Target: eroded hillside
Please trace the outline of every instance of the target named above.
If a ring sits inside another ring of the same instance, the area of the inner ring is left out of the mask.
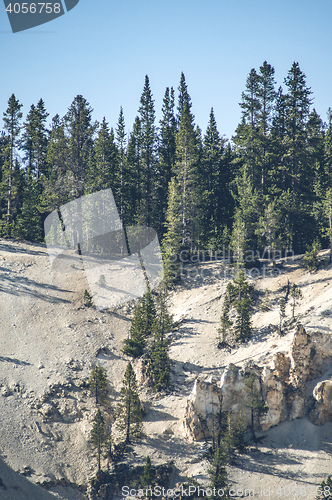
[[[85,499],[85,485],[96,472],[96,461],[88,442],[96,406],[85,384],[96,362],[107,369],[109,383],[109,410],[111,414],[117,403],[128,358],[121,353],[124,338],[128,335],[134,304],[127,304],[112,311],[100,311],[83,306],[83,293],[88,286],[84,271],[75,263],[51,270],[45,246],[1,240],[0,253],[1,291],[0,295],[1,317],[0,360],[1,449],[3,461],[19,476],[0,466],[0,484],[1,498],[13,500],[24,498],[40,498]],[[208,483],[206,451],[210,443],[192,440],[185,423],[187,408],[195,383],[215,380],[217,387],[228,365],[242,369],[252,362],[260,368],[269,367],[280,354],[287,356],[291,348],[297,326],[293,323],[285,336],[280,337],[276,330],[279,319],[279,299],[285,295],[288,280],[300,286],[303,296],[295,311],[296,318],[304,327],[314,348],[325,352],[325,358],[320,361],[319,373],[313,375],[305,386],[309,399],[318,383],[332,378],[330,343],[332,306],[332,270],[330,266],[314,274],[310,274],[300,267],[299,261],[288,261],[275,277],[260,277],[253,281],[257,290],[253,316],[254,336],[251,341],[230,350],[218,349],[218,328],[226,282],[220,273],[220,263],[207,262],[186,272],[176,290],[171,294],[173,315],[179,326],[171,335],[172,392],[162,395],[154,394],[144,383],[139,360],[133,364],[140,384],[140,396],[146,409],[144,420],[145,437],[134,446],[127,459],[128,465],[143,465],[147,454],[155,466],[173,460],[175,465],[170,487],[187,477],[193,477],[204,483]],[[281,498],[275,494],[279,486],[316,485],[332,471],[332,422],[316,426],[305,412],[294,420],[286,420],[269,429],[259,451],[246,453],[228,470],[231,483],[240,488],[259,488],[261,484],[271,487],[271,498]],[[270,310],[264,313],[260,309],[266,289],[270,290]],[[41,484],[44,488],[29,492],[31,482]],[[291,302],[286,307],[287,318],[291,317]]]

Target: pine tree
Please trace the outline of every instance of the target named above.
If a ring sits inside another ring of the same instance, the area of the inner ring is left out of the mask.
[[[151,227],[155,224],[154,216],[156,215],[155,207],[156,203],[155,189],[156,179],[156,165],[157,137],[155,127],[155,113],[151,90],[148,76],[146,74],[144,89],[141,97],[139,110],[141,139],[140,162],[140,169],[141,173],[140,182],[141,198],[140,203],[137,208],[137,223]]]
[[[180,123],[183,112],[185,107],[187,107],[187,111],[190,116],[190,120],[193,121],[194,118],[191,112],[192,103],[191,98],[188,92],[188,88],[186,83],[185,76],[183,72],[181,72],[180,83],[178,89],[179,93],[178,98],[177,115],[176,117],[178,128],[179,128]]]
[[[96,404],[103,403],[107,402],[107,373],[105,368],[101,367],[95,366],[92,371],[88,382],[89,386],[90,392],[94,395]]]
[[[234,461],[235,455],[235,430],[233,422],[231,413],[229,412],[228,412],[226,420],[226,426],[225,430],[223,434],[222,443],[223,448],[225,453],[226,459],[228,463],[232,463]]]
[[[280,335],[284,334],[283,333],[283,322],[286,315],[286,311],[285,313],[286,307],[286,303],[284,298],[281,298],[279,304],[279,326],[278,330]]]
[[[150,458],[151,457],[147,456],[143,474],[141,477],[140,481],[142,486],[151,486],[153,482],[155,475],[155,474],[152,467]]]
[[[7,211],[3,225],[4,234],[10,237],[13,218],[13,198],[15,195],[15,172],[17,164],[16,151],[18,146],[21,129],[21,124],[22,112],[20,111],[23,105],[19,103],[14,94],[12,94],[8,101],[8,105],[7,110],[3,113],[4,129],[6,135],[8,139],[7,144],[7,152],[5,152],[5,163],[3,167],[2,182],[6,184],[7,189],[6,198]]]
[[[97,137],[94,142],[93,153],[93,157],[88,163],[88,167],[86,167],[85,180],[85,192],[94,192],[109,188],[113,188],[115,181],[116,158],[117,154],[114,138],[113,129],[110,130],[105,118],[105,116],[98,131]]]
[[[122,387],[120,395],[121,395],[121,401],[118,406],[117,413],[117,425],[120,430],[124,431],[125,437],[125,443],[129,444],[133,439],[141,436],[142,432],[142,411],[137,388],[136,377],[132,367],[131,363],[128,363],[125,373]]]
[[[231,246],[233,250],[234,258],[239,264],[243,264],[245,252],[248,250],[255,252],[257,245],[256,235],[257,225],[257,220],[259,212],[259,201],[257,192],[253,189],[253,184],[248,168],[244,165],[241,175],[236,176],[235,183],[237,190],[235,197],[238,206],[235,208],[234,221],[231,242]]]
[[[66,167],[72,175],[71,186],[72,197],[77,198],[83,196],[85,185],[86,175],[89,165],[89,160],[92,152],[93,144],[93,139],[97,126],[97,122],[92,122],[92,114],[93,110],[85,98],[81,95],[77,95],[70,106],[64,118],[65,128],[68,139],[68,154]]]
[[[247,281],[243,272],[244,271],[239,271],[238,276],[231,282],[227,285],[222,314],[221,317],[221,327],[219,331],[222,335],[222,343],[226,342],[228,333],[233,333],[236,340],[244,341],[252,337],[251,312],[252,292],[253,288]],[[231,329],[232,324],[229,318],[229,313],[232,308],[236,310],[236,318],[233,328]]]
[[[316,497],[317,500],[323,498],[326,500],[332,500],[332,480],[331,476],[328,476],[326,480],[323,480],[320,484],[320,493],[319,491]]]
[[[245,389],[246,393],[245,404],[247,408],[249,408],[251,415],[251,426],[252,438],[256,444],[257,441],[255,430],[260,422],[260,417],[264,415],[268,412],[268,406],[264,402],[260,393],[260,383],[257,375],[253,370],[249,375],[245,382]]]
[[[124,225],[127,225],[126,210],[129,200],[129,182],[126,161],[126,143],[125,120],[122,106],[121,105],[117,126],[115,130],[116,132],[116,143],[118,151],[117,160],[117,165],[115,185],[114,195],[116,202],[120,218]]]
[[[143,352],[145,345],[145,324],[143,314],[143,310],[142,306],[139,301],[135,308],[134,317],[130,329],[128,338],[124,340],[123,353],[127,355],[135,358],[141,356]]]
[[[292,309],[292,316],[294,319],[295,308],[297,301],[301,299],[303,295],[299,287],[299,286],[294,283],[293,283],[290,290],[290,294],[293,300]]]
[[[142,199],[142,180],[143,176],[141,162],[141,123],[139,117],[136,116],[132,132],[129,137],[126,159],[126,163],[128,171],[128,177],[129,181],[128,188],[128,198],[126,224],[129,225],[133,225],[137,223],[137,216]]]
[[[170,381],[170,375],[171,365],[169,355],[168,353],[169,349],[169,342],[164,337],[160,330],[155,334],[152,346],[151,355],[150,378],[151,376],[153,388],[157,391],[165,390],[168,389]]]
[[[46,128],[46,120],[49,115],[46,111],[44,102],[41,98],[37,104],[37,106],[32,105],[29,112],[25,123],[21,141],[21,149],[26,152],[24,159],[27,166],[27,173],[28,177],[31,176],[37,181],[39,180],[41,175],[45,174],[46,166],[46,159],[48,140],[48,131]]]
[[[221,446],[217,446],[213,451],[213,459],[211,468],[208,470],[210,482],[210,487],[213,491],[214,487],[217,495],[212,497],[219,500],[227,498],[227,494],[222,494],[227,488],[227,473],[226,464],[227,462],[224,451],[223,451]]]
[[[181,234],[180,198],[179,188],[173,176],[169,185],[168,206],[166,214],[166,220],[165,224],[166,232],[162,241],[162,248],[164,271],[164,279],[168,286],[169,286],[179,280],[180,276],[180,266]]]
[[[230,173],[228,167],[227,156],[225,150],[225,140],[221,138],[218,131],[213,109],[212,107],[210,114],[208,126],[204,138],[202,156],[202,166],[204,170],[201,189],[202,193],[201,208],[204,212],[204,217],[209,225],[204,231],[204,236],[207,246],[219,250],[224,242],[222,240],[222,234],[225,227],[230,224],[230,211],[232,207],[233,201],[230,191]]]
[[[58,114],[53,117],[49,137],[46,159],[46,171],[45,178],[42,179],[43,183],[43,191],[41,197],[41,211],[49,213],[58,208],[70,200],[70,175],[67,169],[68,147],[68,140],[65,135],[65,128],[64,121]]]
[[[105,423],[104,418],[99,408],[94,418],[93,423],[93,427],[91,431],[90,438],[90,442],[93,448],[95,448],[97,452],[98,466],[98,472],[102,471],[101,470],[101,457],[103,446],[105,442]]]
[[[156,183],[158,204],[159,222],[159,234],[163,234],[165,230],[164,224],[165,224],[168,196],[168,188],[172,175],[174,175],[175,163],[176,129],[176,121],[174,113],[174,90],[167,87],[164,95],[162,111],[162,119],[160,120],[159,139],[159,146],[158,150],[159,156],[159,161],[158,174],[156,178],[157,184]]]
[[[231,306],[229,293],[226,292],[224,299],[221,317],[220,323],[221,321],[220,329],[219,327],[218,332],[220,335],[220,339],[219,346],[220,348],[224,347],[227,343],[227,337],[231,330],[232,323],[229,317],[230,308]]]
[[[176,139],[176,182],[178,186],[179,199],[178,197],[179,207],[177,211],[181,221],[181,244],[182,248],[193,251],[198,236],[200,232],[200,225],[197,219],[197,208],[199,200],[197,196],[198,183],[197,180],[198,172],[199,146],[194,128],[193,119],[187,104],[185,104],[180,120],[179,130]]]

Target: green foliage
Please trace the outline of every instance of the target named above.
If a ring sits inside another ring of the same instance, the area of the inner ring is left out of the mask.
[[[249,72],[241,99],[241,120],[231,141],[226,141],[218,129],[212,108],[204,135],[195,123],[192,111],[192,104],[184,74],[181,75],[176,116],[174,90],[168,87],[165,92],[159,131],[156,127],[154,103],[149,79],[146,75],[137,116],[127,139],[125,122],[122,108],[114,131],[104,118],[100,124],[92,121],[92,108],[82,95],[76,96],[64,117],[54,116],[48,132],[46,123],[48,116],[43,100],[31,106],[22,125],[22,106],[13,94],[10,98],[4,116],[3,133],[0,137],[0,235],[41,241],[43,237],[43,223],[46,216],[67,202],[100,189],[111,188],[116,202],[121,221],[126,227],[140,224],[155,228],[161,241],[166,277],[169,286],[179,279],[181,270],[179,255],[182,249],[193,253],[200,249],[220,251],[223,245],[230,244],[238,270],[244,262],[244,254],[248,249],[255,254],[268,250],[274,263],[278,250],[292,249],[301,253],[318,238],[332,249],[332,111],[328,111],[327,128],[315,110],[311,110],[312,93],[306,82],[306,77],[297,62],[293,63],[284,81],[284,89],[275,90],[275,69],[265,60],[260,67]],[[309,269],[315,269],[317,264],[314,248],[305,255],[304,262]],[[74,244],[82,238],[82,228],[77,224],[77,234],[73,235]],[[233,328],[242,336],[243,325],[234,323]]]
[[[85,307],[92,307],[93,305],[93,301],[92,296],[85,288],[83,296],[83,303]]]
[[[228,284],[226,290],[221,318],[221,325],[219,331],[222,337],[222,343],[228,342],[227,341],[229,334],[233,335],[236,341],[244,341],[252,337],[252,332],[251,317],[252,297],[253,287],[248,283],[243,271],[239,271],[238,277]],[[236,319],[234,323],[231,322],[229,318],[229,314],[232,309],[236,312]]]
[[[153,387],[157,391],[166,390],[169,386],[170,380],[171,364],[168,352],[169,348],[169,343],[159,332],[155,336],[152,346],[151,357],[150,375]]]
[[[306,252],[302,260],[303,265],[310,271],[314,272],[318,270],[319,266],[318,254],[321,249],[321,245],[319,240],[317,238]]]
[[[215,488],[217,492],[218,490],[223,489],[223,490],[227,489],[227,473],[226,464],[227,462],[225,454],[221,446],[217,446],[213,452],[213,457],[211,466],[208,470],[210,482],[210,488]],[[225,496],[217,497],[212,497],[217,499],[221,498],[225,498]]]
[[[257,443],[257,439],[255,433],[255,429],[259,426],[260,422],[260,418],[268,412],[268,406],[264,402],[260,390],[260,382],[258,376],[253,370],[245,381],[245,392],[246,390],[245,406],[250,409],[251,415],[251,425],[252,439]]]
[[[265,291],[263,303],[261,307],[261,311],[264,312],[266,312],[270,310],[271,308],[271,304],[269,296],[269,291],[267,288]]]
[[[101,465],[100,462],[103,446],[105,442],[105,423],[104,418],[99,408],[95,415],[93,422],[93,427],[90,434],[90,443],[92,447],[96,449],[97,453],[98,463],[98,473],[101,469]]]
[[[88,382],[90,391],[95,398],[96,404],[103,403],[107,402],[107,372],[105,368],[97,366],[95,366],[92,371]]]
[[[140,481],[142,486],[151,486],[153,482],[155,475],[154,471],[152,467],[150,458],[151,457],[147,456],[143,474],[141,477]]]
[[[135,308],[134,316],[129,333],[129,337],[124,342],[123,352],[128,355],[135,358],[141,356],[143,353],[147,338],[156,330],[156,311],[151,291],[149,289],[137,304]]]
[[[284,298],[281,298],[279,304],[279,324],[278,331],[281,336],[283,333],[283,324],[286,314],[286,302]]]
[[[298,301],[303,297],[302,292],[299,287],[299,286],[294,283],[293,283],[290,289],[290,294],[293,300],[292,309],[292,317],[294,318],[295,311],[295,307]]]
[[[125,439],[125,443],[128,444],[135,438],[139,438],[142,434],[142,410],[137,388],[136,377],[132,367],[131,363],[128,363],[124,376],[122,389],[120,393],[121,401],[117,408],[117,427],[124,432]]]
[[[327,500],[332,500],[332,480],[331,476],[328,476],[326,480],[323,480],[320,484],[318,495],[316,497],[317,500],[323,498]]]

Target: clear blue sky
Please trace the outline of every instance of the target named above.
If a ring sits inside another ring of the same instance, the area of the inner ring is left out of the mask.
[[[115,126],[121,104],[124,110],[127,130],[131,130],[139,105],[145,74],[149,75],[158,120],[165,88],[173,86],[177,92],[181,71],[185,74],[197,124],[205,131],[210,110],[213,105],[220,133],[231,137],[240,119],[240,102],[250,68],[258,69],[265,59],[275,67],[278,86],[283,84],[283,80],[294,61],[298,61],[307,78],[307,83],[312,88],[315,108],[325,121],[327,108],[332,105],[332,27],[332,0],[207,0],[203,1],[191,0],[80,0],[79,4],[64,16],[42,26],[12,35],[3,2],[0,6],[1,75],[0,86],[0,114],[6,109],[8,99],[13,92],[24,106],[24,117],[32,105],[42,97],[51,118],[57,113],[63,116],[76,94],[82,94],[94,109],[94,118],[100,121],[104,115],[111,126]]]

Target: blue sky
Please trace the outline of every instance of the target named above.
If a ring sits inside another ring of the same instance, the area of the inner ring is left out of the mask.
[[[23,105],[24,117],[32,104],[42,97],[51,118],[56,112],[63,116],[76,94],[82,94],[94,109],[94,118],[100,121],[104,115],[111,126],[115,126],[121,104],[124,110],[127,130],[131,129],[137,112],[146,74],[148,74],[155,103],[157,119],[160,119],[163,95],[167,86],[178,87],[181,71],[185,74],[197,124],[205,131],[210,110],[213,105],[220,133],[232,137],[241,115],[239,104],[247,75],[252,67],[258,69],[265,59],[275,67],[277,86],[281,85],[294,60],[298,61],[307,78],[307,83],[312,88],[315,108],[325,121],[327,108],[332,105],[331,83],[332,79],[331,51],[332,45],[332,4],[330,0],[303,1],[295,0],[204,0],[122,0],[117,2],[108,0],[80,0],[79,4],[64,16],[42,26],[12,35],[4,6],[0,5],[1,76],[0,85],[0,113],[6,109],[8,99],[13,92]]]

